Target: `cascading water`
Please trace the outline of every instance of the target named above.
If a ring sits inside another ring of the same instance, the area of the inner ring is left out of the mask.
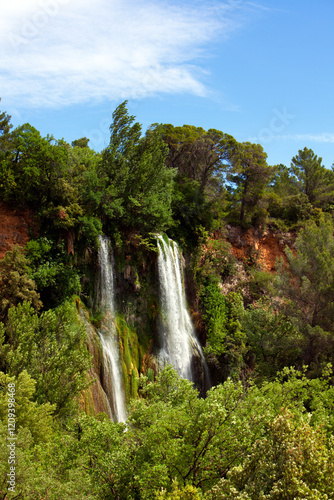
[[[162,315],[160,327],[161,337],[161,348],[159,356],[163,364],[167,362],[174,366],[180,376],[189,380],[194,381],[194,377],[192,369],[192,362],[194,355],[200,358],[203,371],[208,381],[208,372],[201,347],[196,337],[194,329],[187,308],[185,293],[183,285],[183,277],[180,252],[176,243],[172,240],[163,238],[160,234],[158,237],[158,268],[160,288],[160,300]]]
[[[101,294],[101,309],[104,315],[99,335],[103,349],[103,385],[109,401],[110,407],[110,417],[112,414],[117,422],[125,422],[127,417],[125,407],[124,392],[122,388],[121,377],[119,348],[115,323],[114,300],[113,272],[112,257],[110,250],[110,242],[107,237],[99,236],[99,260],[101,284],[100,286]]]

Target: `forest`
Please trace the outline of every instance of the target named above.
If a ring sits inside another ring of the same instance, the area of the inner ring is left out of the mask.
[[[334,500],[334,169],[322,165],[322,159],[306,147],[295,154],[290,165],[269,165],[262,145],[238,141],[226,132],[187,125],[153,124],[145,131],[129,112],[126,100],[115,109],[111,119],[109,144],[101,153],[91,149],[86,136],[70,143],[50,135],[43,137],[30,123],[14,128],[8,112],[0,112],[0,200],[12,210],[28,210],[35,216],[26,246],[13,245],[0,262],[0,499],[61,500]],[[159,327],[165,319],[158,297],[159,256],[165,247],[178,249],[185,300],[198,346],[193,380],[183,377],[172,363],[159,364]],[[113,255],[115,299],[113,322],[120,353],[120,373],[126,407],[126,422],[114,417],[95,402],[98,383],[104,399],[107,385],[102,343],[106,312],[101,301],[100,251],[102,237],[107,238]],[[282,254],[272,270],[265,267],[255,247],[245,247],[241,258],[237,258],[230,234],[251,234],[270,234],[281,242]],[[9,434],[11,418],[15,420],[14,434]]]

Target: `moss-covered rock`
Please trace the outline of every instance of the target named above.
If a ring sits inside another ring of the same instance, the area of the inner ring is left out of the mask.
[[[79,311],[80,316],[84,322],[87,334],[87,347],[92,357],[92,366],[88,373],[88,378],[91,383],[88,389],[87,389],[81,393],[80,402],[80,407],[89,415],[96,415],[99,413],[103,412],[110,416],[111,416],[110,409],[106,394],[101,384],[100,376],[103,360],[102,351],[102,347],[97,333],[90,321],[88,313],[81,304]]]

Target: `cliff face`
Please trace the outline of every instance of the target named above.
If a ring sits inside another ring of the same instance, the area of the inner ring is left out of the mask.
[[[18,210],[11,209],[7,204],[0,200],[0,259],[2,259],[7,251],[11,250],[14,245],[24,246],[29,239],[30,233],[37,234],[37,224],[33,213],[30,209]]]
[[[275,233],[269,230],[263,231],[256,228],[251,228],[245,231],[238,227],[227,226],[227,234],[223,237],[232,244],[232,254],[239,260],[244,261],[255,258],[263,265],[263,268],[269,271],[274,271],[277,258],[282,257],[286,260],[284,249],[286,245],[291,245],[294,239],[292,233]],[[0,200],[0,259],[15,245],[25,246],[30,237],[31,233],[36,235],[38,231],[36,219],[33,212],[28,209],[21,210],[10,208],[7,204]],[[140,292],[140,283],[136,280],[138,273],[134,274],[135,270],[128,261],[124,267],[124,279],[129,282],[133,281],[137,281],[134,287],[136,292]],[[215,238],[222,238],[222,236],[217,234]],[[132,259],[129,255],[127,259]]]
[[[152,376],[158,369],[155,355],[159,346],[159,338],[157,334],[157,324],[159,312],[156,253],[130,244],[126,251],[119,253],[115,252],[115,289],[117,317],[117,329],[120,341],[123,377],[127,401],[138,394],[137,379],[139,372]],[[240,268],[244,269],[243,263],[260,264],[263,269],[274,273],[277,258],[281,257],[286,261],[284,247],[293,245],[294,237],[292,233],[281,233],[255,228],[244,230],[238,227],[227,226],[224,234],[218,231],[213,235],[213,239],[227,240],[231,245],[231,251],[236,259],[240,261]],[[103,381],[101,377],[103,360],[100,342],[95,328],[91,325],[88,315],[81,310],[80,315],[85,324],[87,333],[87,346],[92,356],[93,364],[87,378],[94,383],[81,395],[80,406],[89,414],[108,413],[108,402],[103,387]],[[16,244],[24,246],[33,234],[38,235],[37,223],[31,210],[14,210],[0,200],[0,259]],[[205,343],[205,327],[197,306],[196,288],[191,273],[186,273],[185,277],[188,299],[188,303],[192,305],[192,318],[201,344]],[[189,257],[186,256],[185,267],[189,269]],[[92,279],[97,270],[92,273]],[[235,279],[240,282],[240,276]]]
[[[89,321],[88,314],[81,308],[79,312],[80,316],[84,323],[87,334],[87,346],[92,358],[92,366],[89,371],[88,376],[88,380],[91,384],[87,390],[83,391],[79,403],[81,409],[85,411],[88,415],[94,415],[103,412],[110,416],[109,404],[107,400],[106,394],[101,385],[102,359],[102,348],[97,333]]]
[[[251,228],[245,231],[238,227],[227,226],[227,232],[226,239],[232,246],[232,252],[236,259],[246,262],[257,261],[264,270],[274,272],[275,268],[276,260],[281,257],[286,263],[287,261],[284,250],[287,245],[292,247],[295,237],[293,233],[280,233],[269,230],[263,231],[256,228]]]

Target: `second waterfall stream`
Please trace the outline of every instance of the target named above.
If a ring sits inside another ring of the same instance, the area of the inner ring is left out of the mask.
[[[160,334],[161,347],[159,356],[163,364],[168,363],[174,366],[180,376],[195,382],[193,368],[192,368],[194,356],[198,358],[202,366],[202,370],[208,384],[209,382],[208,372],[201,347],[196,337],[190,316],[188,312],[185,293],[183,283],[183,278],[181,256],[177,245],[174,241],[159,235],[158,238],[158,268],[159,278],[161,315]]]
[[[110,415],[118,422],[125,422],[127,417],[123,386],[122,385],[122,377],[119,346],[116,325],[114,303],[114,289],[113,262],[109,239],[100,235],[99,240],[99,256],[100,278],[100,298],[101,310],[104,315],[99,334],[103,350],[103,385],[109,402],[110,410]]]

